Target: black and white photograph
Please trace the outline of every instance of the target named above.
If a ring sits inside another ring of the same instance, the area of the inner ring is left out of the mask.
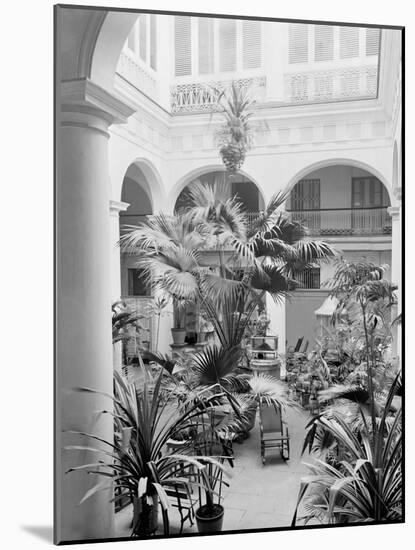
[[[253,6],[252,14],[207,13],[209,4],[194,4],[194,11],[152,11],[150,2],[126,8],[114,2],[114,7],[54,5],[55,370],[54,375],[55,544],[188,537],[255,532],[395,524],[404,523],[403,350],[404,40],[404,27],[374,17],[357,22],[267,17]]]

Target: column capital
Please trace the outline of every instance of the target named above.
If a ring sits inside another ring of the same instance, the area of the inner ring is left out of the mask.
[[[400,187],[396,187],[393,189],[393,193],[396,199],[400,201],[402,200],[402,187],[398,186]]]
[[[109,205],[110,215],[117,217],[121,211],[125,211],[130,205],[131,204],[125,202],[113,200],[109,200]]]
[[[400,215],[400,207],[398,206],[392,206],[387,208],[387,210],[392,219],[399,219]]]
[[[137,107],[130,101],[120,95],[116,95],[107,91],[90,80],[86,78],[70,80],[61,82],[61,92],[60,96],[61,112],[64,123],[66,119],[71,118],[69,114],[74,114],[78,115],[81,113],[103,119],[107,125],[125,123],[130,116],[136,111]]]

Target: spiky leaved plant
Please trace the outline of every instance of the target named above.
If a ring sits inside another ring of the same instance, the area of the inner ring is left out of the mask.
[[[217,134],[219,145],[219,152],[226,169],[228,173],[235,174],[241,167],[245,160],[246,154],[252,145],[254,132],[259,129],[258,124],[254,125],[250,120],[254,113],[254,108],[255,102],[249,87],[241,87],[234,80],[230,87],[220,91],[216,89],[218,110],[221,114],[224,121]]]

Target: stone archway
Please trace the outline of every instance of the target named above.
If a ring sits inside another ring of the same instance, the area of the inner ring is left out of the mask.
[[[209,179],[209,175],[215,174],[219,175],[222,174],[226,174],[222,164],[218,164],[201,167],[192,171],[179,179],[174,186],[169,196],[168,204],[175,208],[177,201],[182,193],[190,183],[197,180],[204,181]],[[256,180],[251,177],[250,174],[242,170],[241,169],[234,178],[236,183],[239,179],[250,183],[257,190],[258,196],[258,206],[256,210],[262,210],[265,206],[264,194],[263,190]]]
[[[372,174],[381,181],[388,192],[391,205],[394,201],[391,182],[387,180],[384,174],[374,167],[364,162],[358,160],[347,158],[340,158],[326,159],[305,166],[300,170],[298,171],[290,178],[285,187],[286,191],[290,192],[297,183],[299,181],[312,172],[331,166],[339,166],[339,165],[355,167],[366,171]]]

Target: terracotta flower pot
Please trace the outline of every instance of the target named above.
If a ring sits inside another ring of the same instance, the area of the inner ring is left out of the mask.
[[[186,329],[172,328],[171,330],[173,341],[174,344],[179,345],[184,345],[185,341],[186,333]]]

